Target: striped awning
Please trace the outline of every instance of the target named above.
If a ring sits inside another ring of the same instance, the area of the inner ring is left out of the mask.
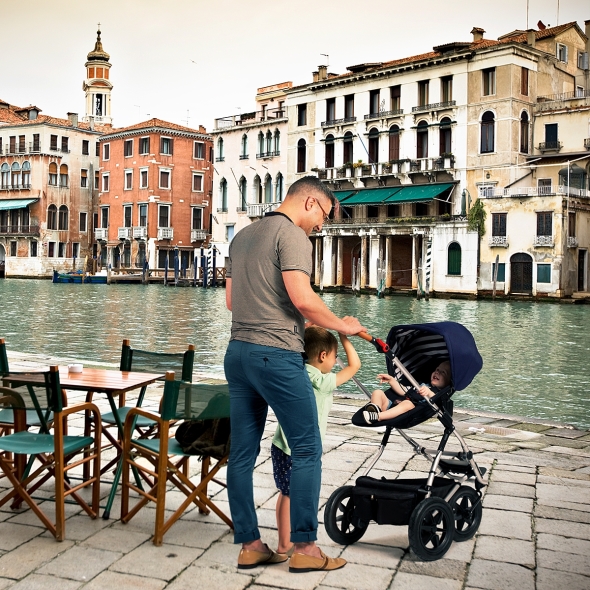
[[[5,210],[20,209],[25,208],[32,203],[33,203],[39,200],[35,198],[36,199],[0,199],[0,210]]]
[[[443,183],[439,184],[431,184],[387,187],[387,188],[364,189],[359,191],[341,201],[342,206],[357,205],[370,205],[391,204],[407,202],[419,202],[430,201],[448,191],[454,186],[454,183]]]

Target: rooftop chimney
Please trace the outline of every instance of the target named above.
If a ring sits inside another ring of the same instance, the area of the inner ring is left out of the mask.
[[[529,46],[534,48],[536,43],[536,37],[535,30],[533,29],[528,29],[526,33],[527,33],[527,43]]]
[[[473,42],[476,42],[482,40],[485,32],[485,30],[481,28],[475,27],[471,30],[471,34],[473,35]]]
[[[327,66],[325,65],[321,65],[319,66],[318,67],[318,81],[328,80]]]
[[[313,82],[318,82],[319,78],[319,74],[316,70],[315,72],[312,72],[313,80]]]
[[[94,118],[95,117],[91,116],[89,118],[88,116],[89,125],[89,129],[92,131],[94,131],[95,123]]]
[[[586,47],[586,54],[587,52],[590,56],[590,20],[586,20],[585,23],[585,33],[587,38]]]
[[[69,122],[70,122],[73,127],[78,127],[78,114],[76,113],[68,112],[67,114]]]

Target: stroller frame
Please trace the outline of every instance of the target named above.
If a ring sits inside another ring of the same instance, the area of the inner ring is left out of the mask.
[[[432,399],[419,397],[429,406],[432,413],[429,417],[436,417],[445,428],[437,449],[426,448],[395,425],[404,414],[391,420],[392,424],[387,424],[380,445],[363,474],[356,481],[356,486],[344,486],[335,490],[326,504],[324,521],[327,533],[335,541],[342,544],[354,543],[361,538],[371,520],[381,524],[408,524],[410,547],[424,562],[439,559],[447,552],[453,541],[465,541],[473,537],[477,531],[482,516],[481,491],[488,483],[483,477],[486,468],[479,468],[464,438],[457,432],[452,419],[452,402],[450,397],[454,391],[449,387],[435,395]],[[368,477],[371,471],[382,455],[394,429],[410,444],[416,454],[422,456],[431,463],[427,477],[418,479],[378,480]],[[367,334],[358,334],[387,357],[392,367],[396,367],[416,390],[421,387],[386,343]],[[457,452],[446,451],[445,448],[452,434],[459,442],[461,450]],[[355,378],[358,387],[370,398],[372,394]],[[356,418],[362,413],[362,409],[355,414],[353,424],[362,425]],[[463,484],[470,479],[474,480],[475,488]]]

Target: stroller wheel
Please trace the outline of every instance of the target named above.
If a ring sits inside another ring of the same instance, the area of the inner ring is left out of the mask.
[[[328,500],[324,513],[324,522],[326,531],[331,539],[337,543],[345,545],[352,544],[359,540],[363,535],[368,526],[360,527],[354,525],[352,521],[355,507],[352,495],[353,486],[344,486],[334,491]]]
[[[449,502],[455,515],[455,525],[454,540],[459,542],[471,539],[475,534],[480,524],[482,517],[482,512],[481,495],[475,490],[468,486],[461,486]]]
[[[411,514],[408,533],[410,546],[414,553],[424,561],[431,561],[439,559],[446,553],[452,544],[455,527],[455,521],[452,509],[444,500],[436,497],[429,497],[420,502]]]

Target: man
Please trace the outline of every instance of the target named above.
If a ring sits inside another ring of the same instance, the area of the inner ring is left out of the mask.
[[[317,232],[328,218],[334,202],[333,193],[315,177],[307,176],[292,184],[280,208],[237,233],[231,244],[226,277],[226,304],[232,312],[232,332],[225,358],[225,372],[230,391],[231,449],[228,467],[228,496],[235,529],[234,542],[242,544],[237,567],[246,568],[286,561],[288,555],[276,553],[260,540],[253,496],[253,472],[266,420],[268,405],[272,407],[286,436],[292,455],[292,471],[290,488],[291,508],[291,541],[295,544],[288,568],[294,572],[336,569],[345,565],[345,559],[326,557],[315,543],[317,536],[317,515],[321,477],[321,447],[315,399],[302,357],[305,320],[346,335],[356,334],[365,330],[355,317],[337,318],[311,288],[312,247],[309,237],[314,228]]]

